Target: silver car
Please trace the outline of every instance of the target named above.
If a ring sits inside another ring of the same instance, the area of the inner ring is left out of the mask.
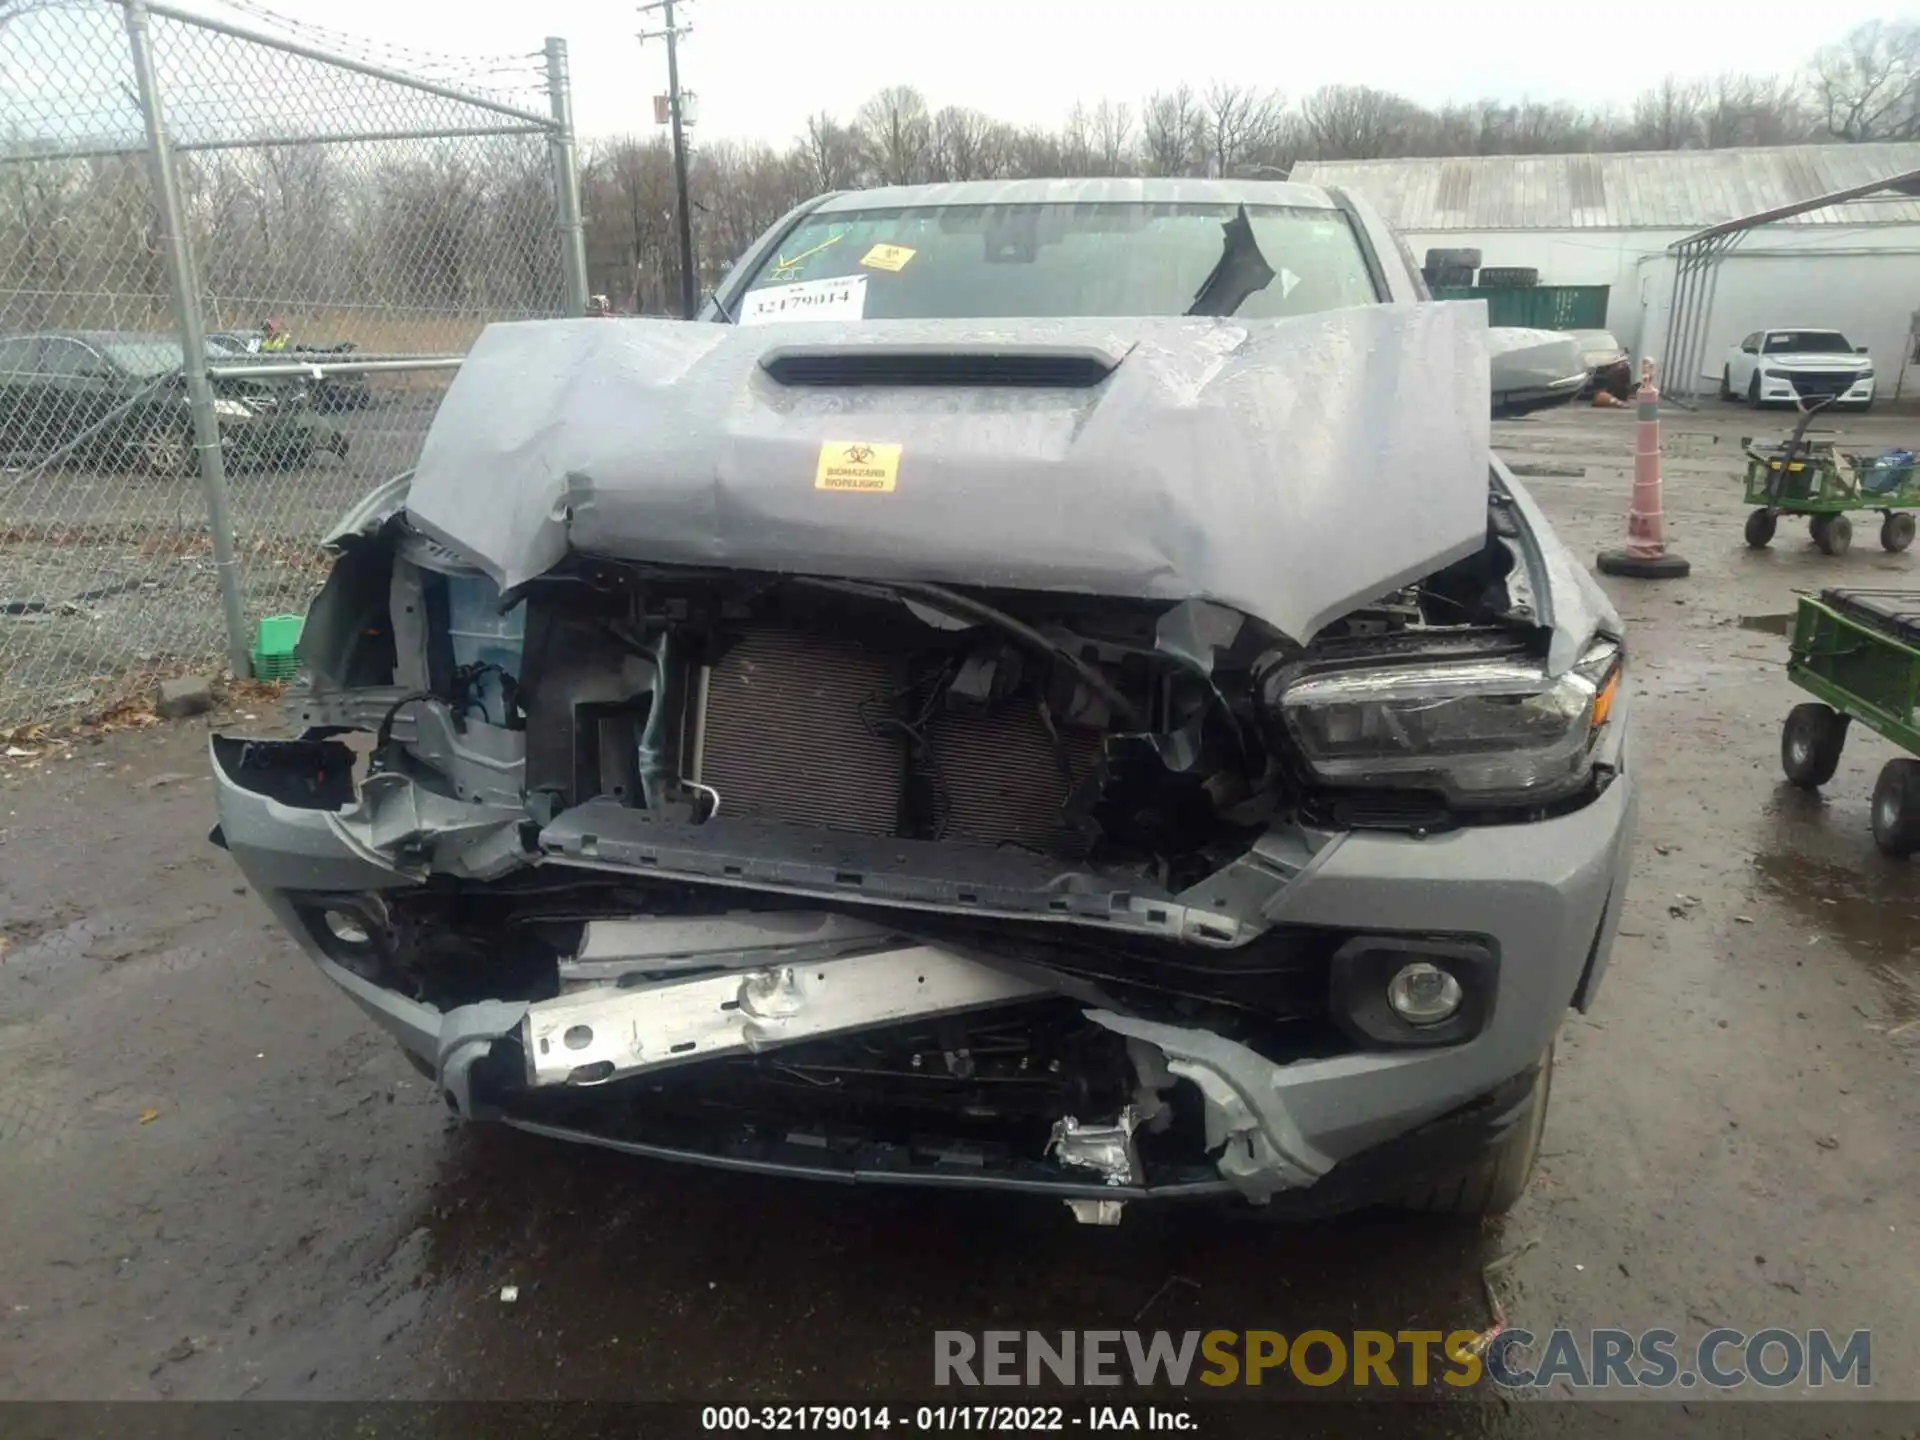
[[[1173,179],[958,184],[826,195],[794,210],[741,259],[696,323],[625,318],[498,324],[483,333],[436,416],[417,468],[364,501],[327,541],[338,558],[306,622],[290,740],[214,737],[220,843],[326,976],[393,1036],[459,1115],[643,1155],[798,1177],[1027,1191],[1109,1224],[1133,1201],[1219,1197],[1292,1216],[1387,1202],[1446,1213],[1499,1212],[1520,1195],[1538,1149],[1561,1019],[1595,999],[1623,900],[1635,810],[1620,620],[1489,446],[1488,326],[1480,302],[1431,303],[1399,240],[1354,196],[1293,184]]]

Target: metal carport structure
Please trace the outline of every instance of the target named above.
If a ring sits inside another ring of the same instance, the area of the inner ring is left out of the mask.
[[[1914,170],[1710,226],[1671,244],[1667,250],[1674,258],[1674,281],[1660,368],[1663,392],[1670,398],[1693,398],[1698,394],[1699,370],[1704,359],[1721,261],[1756,228],[1809,212],[1891,191],[1920,197],[1920,170]]]

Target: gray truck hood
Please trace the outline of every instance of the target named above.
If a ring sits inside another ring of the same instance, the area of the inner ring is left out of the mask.
[[[464,554],[509,589],[550,570],[569,550],[645,562],[1225,603],[1302,642],[1344,612],[1476,550],[1485,539],[1491,433],[1485,306],[1468,302],[1365,307],[1279,320],[895,321],[733,325],[603,318],[494,324],[481,335],[433,420],[406,504],[414,525]],[[1065,358],[1112,371],[1096,384],[979,383],[1007,358],[1044,367]],[[760,363],[780,352],[816,367],[807,383],[782,383]],[[934,383],[896,384],[888,352],[934,370]]]

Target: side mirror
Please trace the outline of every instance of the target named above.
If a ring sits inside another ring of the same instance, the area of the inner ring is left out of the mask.
[[[1862,345],[1854,347],[1854,353],[1858,355],[1865,355],[1869,354],[1869,347]]]

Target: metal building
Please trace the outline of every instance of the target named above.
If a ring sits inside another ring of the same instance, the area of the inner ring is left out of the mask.
[[[1778,325],[1833,327],[1870,348],[1888,394],[1913,346],[1911,314],[1920,306],[1920,184],[1789,214],[1754,231],[1719,256],[1710,307],[1690,316],[1683,304],[1680,323],[1699,332],[1672,346],[1667,333],[1676,297],[1676,249],[1699,232],[1920,172],[1920,142],[1604,154],[1457,157],[1299,163],[1291,178],[1309,183],[1342,186],[1364,195],[1403,231],[1418,258],[1430,247],[1477,247],[1487,266],[1531,266],[1544,284],[1610,286],[1606,323],[1631,350],[1658,359],[1670,351],[1686,360],[1685,373],[1667,378],[1671,390],[1701,392],[1716,388],[1725,351],[1753,329]],[[1919,382],[1910,368],[1905,388],[1910,395]]]

